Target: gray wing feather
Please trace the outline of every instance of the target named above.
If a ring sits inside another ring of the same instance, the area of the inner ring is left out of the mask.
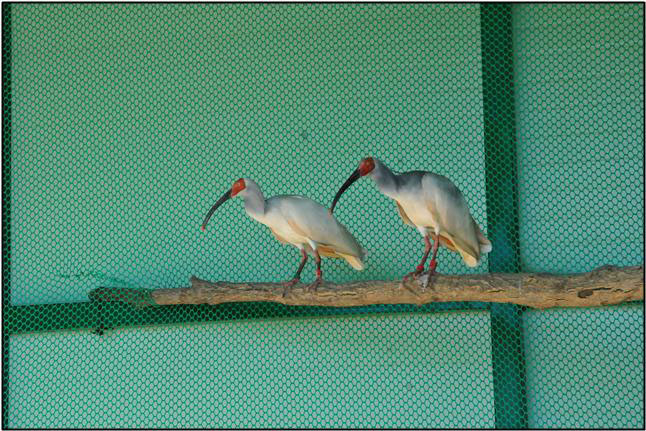
[[[422,179],[422,183],[429,210],[440,227],[441,231],[448,233],[457,245],[470,255],[479,261],[480,249],[477,232],[467,203],[461,191],[447,177],[427,172]]]

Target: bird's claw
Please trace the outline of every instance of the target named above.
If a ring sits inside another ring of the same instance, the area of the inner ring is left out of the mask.
[[[318,287],[322,282],[322,280],[321,278],[317,278],[314,282],[309,285],[308,290],[308,291],[312,292],[316,292]]]
[[[286,297],[288,289],[288,288],[293,286],[299,282],[301,280],[298,278],[294,278],[294,279],[281,283],[283,286],[284,287],[282,295],[283,298]]]
[[[435,281],[435,275],[437,273],[433,270],[429,270],[425,271],[415,270],[405,275],[402,280],[402,284],[406,284],[410,279],[419,280],[421,281],[420,288],[422,292],[426,291],[429,287],[432,288]],[[421,276],[426,276],[426,278],[420,280]]]
[[[432,289],[436,276],[435,278],[436,273],[433,269],[428,271],[424,271],[421,275],[427,275],[426,279],[422,282],[421,287],[421,291],[426,291],[429,287]]]
[[[282,283],[284,287],[291,287],[298,283],[300,280],[299,278],[295,278],[293,279]]]
[[[413,271],[404,275],[402,280],[405,282],[409,281],[409,279],[416,279],[421,273],[422,275],[422,271],[416,270],[414,271]]]

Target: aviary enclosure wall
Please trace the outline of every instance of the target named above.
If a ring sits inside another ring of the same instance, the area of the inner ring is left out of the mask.
[[[602,265],[643,265],[643,4],[588,5],[348,4],[325,5],[3,4],[3,9],[3,425],[19,427],[643,427],[643,302],[598,308],[537,310],[485,303],[459,303],[338,309],[284,306],[266,303],[138,308],[127,305],[88,303],[88,291],[99,286],[184,287],[192,273],[204,279],[240,281],[285,280],[296,267],[299,253],[276,242],[267,229],[247,218],[239,201],[227,204],[203,234],[198,228],[211,203],[240,176],[255,178],[266,194],[302,193],[328,206],[336,189],[363,156],[376,156],[396,170],[426,169],[448,176],[462,189],[476,219],[494,243],[493,253],[472,271],[446,250],[440,251],[438,270],[443,273],[491,272],[585,272]],[[402,224],[392,203],[365,180],[348,192],[337,214],[369,251],[366,271],[355,272],[342,262],[324,261],[325,276],[334,281],[397,279],[414,267],[424,247],[416,231]]]

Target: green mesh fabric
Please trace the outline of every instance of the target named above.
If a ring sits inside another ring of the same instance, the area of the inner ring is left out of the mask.
[[[521,197],[520,218],[529,221],[519,225],[522,261],[525,270],[563,272],[585,270],[605,264],[632,265],[643,259],[643,168],[644,119],[643,68],[643,10],[638,5],[619,5],[565,5],[557,7],[546,5],[518,6],[514,15],[514,59],[515,69],[518,154],[518,182]],[[569,30],[563,35],[558,28]]]
[[[425,169],[450,177],[464,193],[476,221],[493,242],[494,249],[477,268],[467,268],[456,253],[440,250],[438,271],[455,274],[528,271],[581,273],[602,265],[643,265],[643,77],[643,5],[286,4],[282,5],[202,4],[3,4],[3,425],[13,427],[576,427],[644,427],[643,302],[595,309],[537,311],[509,305],[465,303],[350,308],[288,307],[265,303],[137,308],[124,304],[88,303],[88,291],[98,287],[181,287],[192,274],[208,280],[277,281],[289,279],[299,264],[298,250],[277,243],[267,228],[246,217],[241,200],[232,200],[215,214],[204,234],[198,229],[209,206],[240,177],[254,178],[266,195],[303,194],[326,205],[363,156],[378,157],[396,171]],[[356,272],[343,261],[323,260],[323,276],[336,282],[398,278],[415,267],[424,249],[419,233],[401,222],[394,204],[366,178],[349,189],[335,213],[369,252],[364,272]],[[303,273],[305,282],[313,280],[314,268],[310,262]]]
[[[449,319],[439,315],[414,315],[263,320],[226,322],[216,325],[199,324],[183,329],[143,328],[123,330],[104,339],[91,334],[41,334],[34,336],[17,336],[11,343],[11,359],[28,356],[34,359],[23,364],[20,379],[15,379],[15,396],[10,397],[10,411],[44,411],[41,415],[16,415],[14,426],[70,425],[72,415],[75,426],[136,427],[143,423],[153,427],[285,427],[343,427],[350,423],[357,427],[405,427],[412,423],[436,427],[490,426],[494,417],[490,357],[478,355],[491,349],[487,312],[462,313]],[[116,360],[86,364],[87,357],[111,357],[116,351],[122,356]],[[58,371],[54,374],[40,376],[40,370],[53,367]],[[454,348],[456,332],[466,347]],[[471,391],[480,393],[479,398],[460,396]],[[359,340],[371,340],[359,349],[355,346]],[[375,370],[382,370],[377,385]],[[57,379],[65,379],[66,392]],[[436,408],[447,412],[437,416]],[[436,365],[428,369],[429,361]]]

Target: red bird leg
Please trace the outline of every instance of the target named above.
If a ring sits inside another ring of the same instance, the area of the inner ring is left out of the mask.
[[[416,270],[405,275],[402,279],[406,282],[408,278],[412,276],[417,276],[423,272],[426,261],[431,250],[431,245],[429,235],[424,235],[425,246],[425,250],[424,254],[420,263],[416,268]]]
[[[435,272],[437,265],[436,257],[439,247],[439,235],[434,241],[433,248],[433,252],[431,260],[429,266],[428,277],[424,286],[424,288],[427,288],[432,279],[436,272]]]
[[[292,286],[296,284],[300,280],[300,276],[303,269],[306,263],[308,257],[306,251],[303,249],[301,249],[302,258],[301,259],[300,264],[292,280],[283,283],[284,287],[283,294],[282,296],[285,297],[287,292],[287,288]]]
[[[321,261],[320,255],[319,254],[317,250],[314,250],[313,252],[316,264],[316,278],[314,282],[309,286],[310,290],[316,291],[318,286],[322,283]]]

